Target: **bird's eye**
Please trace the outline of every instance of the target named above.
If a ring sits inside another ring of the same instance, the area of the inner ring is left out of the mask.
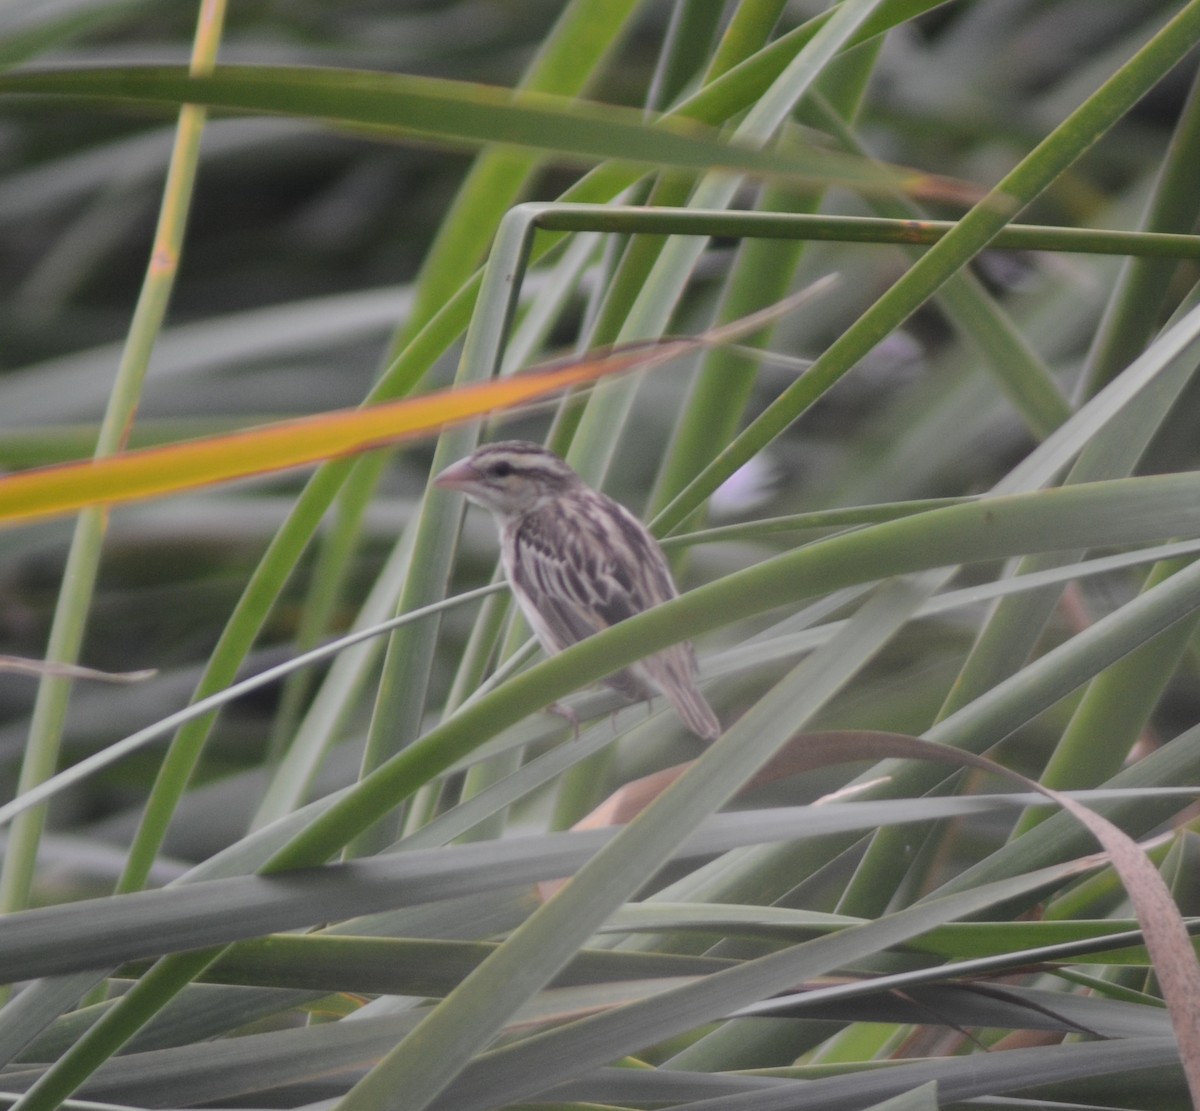
[[[491,478],[504,478],[509,476],[515,471],[510,461],[500,460],[488,466],[487,472]]]

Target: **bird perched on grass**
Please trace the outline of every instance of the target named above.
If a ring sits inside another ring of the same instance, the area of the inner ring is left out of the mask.
[[[552,655],[606,628],[678,595],[662,550],[643,524],[619,503],[590,487],[560,458],[540,445],[517,440],[487,444],[437,475],[434,485],[460,493],[493,513],[500,531],[503,567],[516,600],[545,650]],[[689,730],[711,741],[721,733],[718,719],[697,687],[695,655],[690,644],[680,642],[604,679],[607,685],[634,702],[662,692]]]

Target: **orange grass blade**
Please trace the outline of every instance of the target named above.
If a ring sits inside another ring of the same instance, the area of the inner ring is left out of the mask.
[[[683,339],[632,345],[585,359],[559,363],[508,378],[366,408],[321,414],[170,445],[132,451],[109,457],[38,468],[0,478],[0,521],[16,522],[73,512],[89,506],[157,497],[231,480],[272,473],[393,444],[500,409],[511,408],[614,373],[663,362],[697,346],[699,340]]]
[[[498,410],[509,409],[612,374],[661,365],[698,348],[732,342],[835,287],[838,277],[831,274],[771,306],[697,336],[635,342],[595,352],[587,358],[560,360],[511,377],[370,407],[315,415],[176,444],[132,451],[104,458],[37,468],[0,478],[0,522],[13,523],[78,511],[87,507],[157,497],[227,481],[267,474],[387,446]]]

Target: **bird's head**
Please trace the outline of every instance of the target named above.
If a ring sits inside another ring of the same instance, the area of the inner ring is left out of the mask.
[[[559,457],[538,444],[521,441],[504,441],[483,446],[437,475],[433,481],[435,486],[463,493],[468,499],[502,517],[519,515],[538,508],[547,501],[561,496],[581,483],[575,472]]]

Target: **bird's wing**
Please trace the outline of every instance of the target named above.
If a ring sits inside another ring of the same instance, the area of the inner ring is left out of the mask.
[[[506,538],[505,557],[514,591],[540,638],[552,649],[559,650],[676,595],[662,553],[638,520],[612,500],[596,495],[597,504],[555,508],[552,512],[527,514]]]

